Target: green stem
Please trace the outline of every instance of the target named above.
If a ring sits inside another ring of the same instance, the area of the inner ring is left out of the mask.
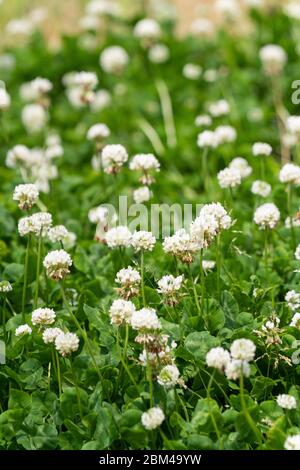
[[[144,253],[142,250],[141,255],[140,261],[141,279],[141,291],[142,295],[143,307],[146,307],[146,299],[145,295],[144,280]]]
[[[6,339],[6,314],[5,307],[6,301],[6,297],[4,294],[2,309],[2,321],[3,329],[3,333],[4,343]]]
[[[260,158],[260,164],[261,180],[264,181],[265,181],[265,158],[262,156],[258,157]]]
[[[205,279],[203,265],[203,249],[201,249],[200,252],[200,272],[201,290],[201,312],[203,316],[204,314],[205,294],[206,289],[205,288]]]
[[[221,235],[222,234],[218,233],[217,238],[217,254],[216,258],[217,268],[217,289],[218,299],[220,302],[221,294]]]
[[[82,405],[80,397],[80,393],[79,389],[75,372],[71,358],[69,361],[71,366],[71,370],[75,387],[77,399],[78,407],[81,420],[82,422],[83,420],[83,416]]]
[[[182,409],[183,409],[186,421],[189,422],[189,417],[186,406],[185,405],[178,392],[176,388],[175,389],[175,393],[178,400],[180,404]]]
[[[116,342],[119,355],[122,365],[124,368],[133,385],[134,385],[136,389],[138,394],[140,394],[140,392],[137,383],[134,378],[126,362],[124,361],[123,356],[120,349],[119,338],[119,330],[117,330],[117,342]]]
[[[150,403],[150,407],[154,407],[154,403],[153,388],[153,381],[152,368],[149,360],[148,353],[147,351],[147,377],[149,384]]]
[[[256,437],[258,441],[260,446],[262,445],[262,437],[261,433],[258,429],[248,411],[247,406],[245,401],[244,388],[244,379],[243,372],[241,369],[240,378],[240,394],[242,410],[244,414],[246,421]]]
[[[167,85],[163,80],[160,79],[156,81],[156,86],[160,100],[163,118],[167,140],[168,147],[172,148],[176,147],[177,143],[176,129],[175,125],[174,116],[171,98],[169,92]]]
[[[211,409],[211,405],[210,400],[211,400],[210,391],[214,377],[215,371],[214,371],[211,376],[208,384],[207,391],[207,396],[209,409],[210,415],[213,425],[214,428],[219,441],[221,450],[224,448],[223,443],[222,437],[219,430],[217,423]]]
[[[203,181],[203,185],[205,192],[208,188],[208,181],[209,177],[208,168],[208,157],[209,147],[205,147],[203,151],[202,158],[202,167]]]
[[[25,311],[26,295],[28,276],[28,269],[29,255],[31,239],[31,235],[29,233],[28,238],[26,252],[25,256],[24,273],[23,291],[22,294],[22,318],[23,324],[25,321]]]
[[[34,309],[36,309],[37,308],[39,291],[39,286],[40,266],[41,262],[42,244],[42,234],[40,233],[38,241],[37,261],[36,272],[35,294],[34,301]]]
[[[60,362],[58,353],[55,349],[54,354],[55,356],[54,365],[56,361],[56,365],[57,380],[58,384],[59,396],[60,399],[62,392],[62,386],[61,375]]]
[[[63,302],[69,313],[73,321],[79,330],[80,331],[90,355],[92,361],[100,381],[103,386],[103,378],[101,373],[99,369],[92,349],[89,343],[89,340],[86,331],[80,324],[76,317],[72,311],[65,294],[64,288],[62,284],[60,284]]]
[[[292,199],[292,186],[290,183],[287,188],[287,206],[288,214],[290,218],[291,237],[293,250],[295,251],[296,247],[296,242],[294,226],[293,222],[293,218]]]

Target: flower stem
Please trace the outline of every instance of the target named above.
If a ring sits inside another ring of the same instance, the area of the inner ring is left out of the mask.
[[[172,148],[176,147],[177,143],[176,129],[175,124],[172,103],[169,91],[167,85],[163,80],[160,79],[156,81],[156,86],[160,100],[165,129],[167,140],[168,147]]]
[[[79,389],[75,372],[71,358],[69,361],[70,362],[71,370],[75,387],[77,399],[78,406],[80,418],[81,418],[81,422],[83,420],[83,416],[82,405],[80,397],[80,393]]]
[[[218,299],[220,302],[221,294],[221,237],[220,232],[217,236],[217,254],[216,258],[217,266],[217,289]]]
[[[240,395],[242,410],[244,414],[246,420],[249,426],[256,437],[258,441],[260,446],[261,446],[262,442],[262,437],[261,433],[258,429],[248,411],[247,406],[245,401],[244,388],[244,379],[243,372],[241,369],[240,380]]]
[[[62,384],[61,377],[60,362],[58,353],[55,349],[54,354],[53,363],[55,367],[55,363],[56,363],[56,367],[57,379],[58,384],[59,398],[61,397],[62,391]]]
[[[149,384],[150,403],[150,407],[153,407],[154,405],[153,386],[153,381],[152,368],[149,360],[148,353],[147,351],[147,377]]]
[[[207,391],[207,396],[209,409],[210,415],[213,425],[214,428],[219,441],[221,450],[223,450],[223,440],[221,435],[217,424],[215,418],[211,409],[211,405],[210,400],[211,400],[210,391],[212,384],[212,383],[214,379],[215,371],[214,371],[211,376],[208,384]]]
[[[144,253],[142,250],[141,255],[140,261],[141,279],[141,291],[142,295],[143,307],[146,307],[146,299],[145,295],[144,280]]]
[[[37,261],[36,270],[36,277],[35,290],[34,305],[34,309],[36,309],[37,308],[39,291],[39,286],[40,266],[41,262],[42,244],[42,234],[40,233],[38,241]]]
[[[295,230],[294,229],[293,219],[292,200],[292,186],[290,183],[287,188],[287,206],[288,214],[290,218],[291,237],[293,250],[297,249],[296,248]]]
[[[203,251],[201,248],[200,253],[200,271],[201,289],[201,312],[203,316],[204,314],[205,294],[206,289],[205,288],[205,279],[203,265]]]
[[[31,240],[31,235],[29,234],[28,236],[26,252],[25,256],[24,273],[23,291],[22,294],[22,321],[25,322],[25,311],[26,295],[28,276],[28,269],[29,255]]]

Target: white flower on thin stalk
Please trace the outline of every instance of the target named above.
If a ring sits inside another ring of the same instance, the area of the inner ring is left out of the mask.
[[[252,340],[241,338],[243,339],[238,339],[234,341],[233,342],[230,349],[231,355],[233,359],[243,360],[248,362],[254,359],[255,355],[256,347]]]
[[[228,167],[218,172],[217,176],[220,187],[224,189],[229,188],[234,188],[240,185],[242,181],[241,172],[237,169]]]
[[[122,325],[123,323],[128,324],[132,323],[131,322],[132,316],[133,314],[136,310],[135,305],[130,301],[122,299],[116,299],[118,300],[114,300],[109,310],[110,317],[111,321],[111,324],[114,324],[118,326]]]
[[[31,156],[31,152],[29,148],[23,145],[17,145],[8,151],[5,162],[7,167],[10,168],[15,168],[20,165],[23,165],[30,161]]]
[[[271,203],[265,203],[257,208],[254,214],[254,221],[259,227],[259,228],[263,230],[268,229],[274,229],[278,224],[280,220],[280,214],[279,210],[275,204]]]
[[[179,370],[176,365],[172,364],[171,364],[162,368],[162,369],[157,377],[157,379],[158,383],[167,389],[175,387],[180,381],[180,374]]]
[[[184,77],[190,80],[197,80],[201,77],[203,69],[202,68],[200,65],[192,63],[188,63],[184,65],[183,70],[182,72]]]
[[[143,413],[141,419],[142,425],[148,430],[153,430],[160,426],[165,419],[165,416],[163,412],[160,407],[156,406],[156,407],[151,408],[146,412]]]
[[[13,290],[12,286],[10,282],[6,280],[2,280],[4,281],[0,281],[0,293],[7,293],[12,291]]]
[[[13,195],[13,200],[18,201],[19,203],[19,208],[23,210],[28,210],[32,208],[32,207],[37,201],[39,197],[39,192],[37,187],[33,184],[20,184],[15,187]]]
[[[251,175],[252,171],[252,167],[248,164],[247,160],[241,157],[236,157],[230,162],[228,167],[231,169],[233,169],[239,171],[242,180],[243,179],[244,179]]]
[[[131,239],[132,235],[128,227],[124,226],[120,226],[112,228],[106,232],[105,237],[105,241],[107,244],[109,248],[124,247],[128,247],[131,243]]]
[[[210,116],[205,114],[203,115],[198,115],[195,120],[195,125],[198,127],[208,127],[212,124],[212,120]]]
[[[292,318],[290,325],[292,327],[294,327],[300,330],[300,313],[295,313]]]
[[[296,143],[300,136],[300,116],[289,116],[286,121],[286,127],[288,131],[289,131],[291,135],[296,136],[297,140],[296,139]]]
[[[136,231],[132,234],[131,241],[131,245],[135,251],[135,252],[146,251],[153,251],[156,241],[156,239],[152,232],[144,231]]]
[[[104,170],[107,174],[114,173],[118,173],[123,165],[127,162],[128,158],[128,153],[124,146],[117,144],[111,144],[105,146],[102,151],[101,155],[101,159]]]
[[[219,142],[217,136],[215,132],[210,130],[206,130],[198,134],[197,142],[197,146],[201,148],[215,148],[217,147]]]
[[[230,216],[222,205],[221,203],[217,202],[218,203],[213,203],[205,204],[201,209],[199,215],[199,217],[207,218],[212,216],[215,220],[217,224],[218,230],[219,233],[222,230],[226,230],[230,228],[232,224],[232,220]]]
[[[121,296],[127,300],[132,297],[139,293],[139,288],[141,281],[141,276],[139,272],[135,269],[128,265],[128,268],[124,268],[119,271],[116,275],[115,282],[121,286],[116,290]]]
[[[257,142],[253,144],[252,148],[252,152],[254,156],[268,156],[272,154],[272,146],[267,143],[261,142]]]
[[[285,441],[284,446],[284,448],[287,450],[300,450],[300,434],[295,434],[297,435],[290,436],[289,435]]]
[[[208,39],[212,38],[215,34],[216,29],[214,23],[208,19],[206,18],[198,18],[192,22],[190,30],[191,34],[202,39]]]
[[[44,259],[43,264],[46,270],[47,276],[56,281],[61,280],[70,272],[70,268],[72,265],[72,260],[69,254],[65,250],[61,249],[59,250],[54,250],[48,253]]]
[[[151,173],[160,171],[160,164],[156,157],[152,154],[136,154],[132,159],[129,165],[130,170],[135,171],[139,171],[143,173],[142,177],[140,178],[140,182],[145,185],[150,185],[155,181]]]
[[[258,180],[257,180],[253,182],[251,188],[251,192],[255,195],[257,195],[264,198],[268,197],[270,195],[272,188],[270,184],[264,181]]]
[[[110,134],[110,130],[106,124],[101,123],[97,123],[90,127],[87,133],[87,139],[90,140],[98,142],[96,141],[102,141],[107,138]]]
[[[218,126],[215,130],[215,133],[218,145],[219,144],[230,143],[234,142],[237,138],[237,134],[236,129],[229,125],[220,125],[222,126]]]
[[[174,235],[165,238],[163,242],[163,248],[164,252],[172,255],[176,257],[181,261],[189,264],[193,261],[195,254],[199,251],[199,247],[197,243],[192,238],[190,234],[184,229],[179,229],[181,230],[176,231]]]
[[[45,344],[53,344],[55,341],[57,336],[64,333],[60,328],[56,327],[52,328],[46,328],[43,332],[42,337]]]
[[[133,198],[135,203],[140,204],[149,201],[152,195],[152,194],[148,186],[144,186],[134,190],[133,194]]]
[[[285,301],[286,301],[289,308],[293,311],[295,311],[299,309],[300,307],[300,293],[299,293],[294,290],[290,290],[292,291],[288,291],[285,296]]]
[[[43,130],[47,124],[48,116],[46,111],[44,107],[37,103],[35,104],[29,104],[24,107],[22,111],[21,118],[22,122],[26,129],[30,133],[37,133]]]
[[[297,402],[294,396],[287,394],[279,394],[276,400],[277,402],[277,403],[281,408],[290,410],[292,409],[296,409],[297,407]]]
[[[133,33],[136,38],[140,40],[143,47],[147,48],[151,46],[155,42],[159,39],[162,33],[159,23],[155,20],[151,18],[145,18],[138,21],[134,27]]]
[[[286,53],[284,49],[280,46],[275,44],[269,44],[262,47],[259,52],[260,59],[262,63],[266,75],[273,76],[279,75],[283,70],[288,58]]]
[[[169,59],[170,55],[170,51],[169,49],[166,45],[162,44],[153,44],[155,45],[151,46],[148,52],[148,57],[150,61],[151,62],[157,64],[162,64],[166,62]]]
[[[32,331],[32,328],[27,324],[23,324],[16,328],[15,333],[15,334],[17,337],[21,337],[27,335],[31,335]]]
[[[192,239],[195,243],[199,250],[204,248],[208,248],[217,234],[218,232],[218,224],[216,218],[211,214],[206,214],[204,217],[200,212],[199,216],[191,223],[190,228],[190,234]]]
[[[289,184],[300,185],[300,166],[297,165],[293,163],[286,163],[281,169],[279,174],[279,178],[280,182]]]
[[[90,106],[91,110],[91,111],[95,113],[104,109],[110,105],[111,101],[111,95],[108,90],[102,89],[96,91],[94,95],[94,99]]]
[[[212,367],[218,369],[220,372],[224,372],[225,368],[229,364],[231,359],[230,354],[228,351],[221,347],[215,347],[210,350],[206,355],[206,363],[208,367]]]
[[[77,351],[79,347],[79,340],[78,336],[74,333],[69,332],[65,333],[61,332],[55,339],[55,347],[60,354],[61,354],[63,358],[68,356],[72,353]]]
[[[56,315],[53,309],[47,308],[38,308],[33,311],[31,315],[31,320],[33,325],[38,326],[46,326],[51,325],[55,322],[56,316]]]
[[[106,233],[108,230],[110,224],[114,224],[117,220],[117,215],[114,213],[111,217],[107,207],[100,206],[90,209],[88,216],[90,223],[97,224],[95,236],[95,240],[102,242],[105,242]]]
[[[7,110],[10,106],[11,104],[11,100],[10,96],[6,90],[5,88],[0,86],[0,112],[3,111]]]
[[[116,75],[120,75],[124,71],[127,66],[129,62],[129,58],[128,54],[124,48],[120,46],[109,46],[102,51],[99,61],[102,68],[104,72]]]
[[[53,87],[52,83],[48,79],[40,77],[36,77],[36,78],[30,81],[23,84],[20,89],[20,95],[23,100],[29,102],[37,102],[44,105],[48,105],[47,99],[47,95],[52,91]]]
[[[226,377],[230,380],[238,380],[241,376],[242,375],[245,377],[249,377],[250,373],[250,366],[248,362],[246,361],[239,360],[235,359],[232,359],[227,365],[225,369],[225,373]]]
[[[142,308],[142,309],[134,311],[131,318],[131,325],[134,330],[161,330],[161,324],[157,316],[155,309],[151,308]]]
[[[216,262],[211,260],[203,260],[202,262],[202,266],[204,271],[209,271],[214,269],[216,265]]]
[[[214,117],[218,117],[222,116],[227,115],[230,113],[230,106],[227,100],[222,99],[220,100],[215,102],[211,104],[210,105],[208,109],[209,113]]]

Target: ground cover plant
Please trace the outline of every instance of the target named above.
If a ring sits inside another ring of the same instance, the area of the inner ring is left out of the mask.
[[[36,26],[40,12],[9,24],[8,31],[23,38],[0,55],[0,179],[0,298],[1,304],[0,449],[87,449],[287,450],[300,449],[299,375],[300,329],[300,228],[299,205],[300,165],[300,124],[297,77],[300,49],[300,14],[298,1],[283,6],[273,2],[216,2],[224,22],[218,27],[205,17],[196,18],[185,38],[176,36],[173,11],[142,10],[128,19],[112,1],[97,0],[88,3],[79,34],[63,37],[60,46],[53,51]],[[247,29],[238,35],[235,29],[241,15],[247,15]],[[242,3],[248,11],[239,11]]]

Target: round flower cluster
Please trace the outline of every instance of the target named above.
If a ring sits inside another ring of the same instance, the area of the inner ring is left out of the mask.
[[[74,333],[68,332],[67,333],[61,332],[60,334],[56,336],[55,341],[55,347],[60,354],[61,354],[63,358],[78,350],[79,344],[79,340],[78,336]]]
[[[135,310],[132,314],[131,321],[131,325],[133,329],[138,330],[157,330],[161,329],[161,324],[157,316],[155,309],[151,308],[143,308],[139,310]]]
[[[128,54],[124,48],[120,46],[109,46],[102,51],[99,61],[102,68],[106,73],[110,73],[116,75],[120,75],[127,66],[129,62],[129,58]]]
[[[0,86],[0,111],[3,111],[9,108],[11,103],[11,99],[9,94],[7,93],[6,89]]]
[[[300,450],[300,434],[297,434],[293,436],[288,436],[286,440],[285,439],[284,448],[287,450]]]
[[[107,125],[102,123],[97,123],[99,124],[95,124],[89,128],[87,135],[87,140],[101,141],[106,138],[110,136],[110,130]]]
[[[179,381],[180,377],[180,373],[176,365],[171,364],[162,368],[157,378],[158,383],[168,389],[174,387]]]
[[[47,235],[49,239],[52,243],[55,243],[59,242],[61,243],[66,247],[70,248],[74,246],[76,240],[76,236],[73,232],[69,232],[65,226],[61,225],[57,225],[49,229]]]
[[[218,172],[217,176],[219,184],[221,188],[233,188],[239,186],[241,183],[242,177],[241,179],[241,174],[239,170],[232,167],[228,167]]]
[[[287,61],[287,55],[282,47],[274,44],[268,44],[261,48],[259,54],[265,73],[270,76],[276,76],[282,72],[283,68]]]
[[[6,293],[12,291],[12,286],[10,282],[5,280],[1,281],[0,282],[0,293]]]
[[[121,285],[117,290],[120,295],[126,299],[128,299],[133,296],[138,294],[139,290],[138,287],[141,281],[141,277],[139,272],[135,269],[128,265],[128,268],[124,268],[119,271],[116,276],[115,282]]]
[[[148,186],[144,186],[139,188],[133,192],[133,198],[135,203],[140,204],[141,204],[150,200],[151,196],[151,192]]]
[[[36,103],[37,104],[29,104],[24,107],[21,115],[21,119],[26,129],[30,133],[36,133],[41,131],[45,126],[47,122],[48,116],[46,111],[44,107],[40,104]]]
[[[116,325],[119,326],[124,323],[126,324],[130,324],[134,312],[136,311],[135,306],[131,301],[129,301],[121,299],[118,299],[113,301],[113,303],[110,308],[109,312],[111,320],[111,323]]]
[[[164,63],[169,59],[170,55],[170,51],[168,47],[166,45],[162,44],[155,44],[150,47],[148,54],[148,57],[151,62],[156,64],[160,64]]]
[[[250,165],[248,164],[247,160],[241,157],[235,157],[230,163],[228,167],[229,169],[233,169],[239,172],[240,174],[241,179],[243,179],[247,177],[252,173],[252,169]]]
[[[165,252],[173,255],[174,256],[179,258],[182,262],[187,263],[191,263],[195,254],[199,249],[197,243],[192,239],[190,234],[184,229],[179,229],[181,230],[176,231],[174,235],[165,238],[163,242],[163,248]]]
[[[167,296],[171,296],[181,289],[183,282],[184,278],[183,275],[178,275],[180,276],[175,277],[172,275],[164,275],[158,282],[158,287],[157,292]]]
[[[238,339],[234,341],[233,342],[231,346],[230,351],[232,358],[238,360],[246,361],[248,362],[254,359],[256,347],[254,343],[250,340],[242,338],[243,339]]]
[[[158,40],[161,35],[161,29],[159,23],[153,19],[148,18],[144,18],[137,22],[134,28],[134,36],[142,41],[142,45],[145,47],[149,47],[154,41]]]
[[[237,137],[237,133],[235,129],[231,126],[227,125],[221,125],[223,126],[218,126],[215,130],[216,139],[218,144],[231,143],[235,141]]]
[[[21,337],[26,335],[30,335],[32,332],[32,328],[27,324],[23,324],[16,328],[15,333],[15,334],[17,337]]]
[[[208,367],[212,367],[217,369],[222,372],[223,372],[230,361],[231,359],[230,353],[228,351],[221,347],[215,347],[210,350],[206,355],[206,363]]]
[[[288,291],[285,296],[285,301],[286,301],[289,308],[293,311],[294,311],[300,308],[300,293],[298,293],[294,290],[290,290],[292,291]]]
[[[140,177],[140,182],[145,185],[151,185],[154,181],[153,177],[148,173],[152,171],[159,172],[160,170],[160,164],[156,157],[152,154],[136,154],[132,159],[129,165],[130,170],[137,171],[141,171],[143,174],[141,178]]]
[[[215,132],[210,130],[206,130],[198,134],[197,143],[198,147],[203,148],[216,148],[218,145],[218,140]]]
[[[143,251],[152,251],[154,248],[156,241],[156,239],[152,232],[144,231],[136,231],[132,234],[131,239],[131,245],[134,249],[136,252]]]
[[[271,203],[265,203],[257,208],[254,214],[254,221],[259,227],[259,228],[264,230],[267,229],[273,229],[276,227],[280,220],[280,214],[279,210],[275,204]]]
[[[8,168],[14,168],[19,165],[23,165],[30,161],[31,157],[31,153],[28,147],[27,147],[23,145],[17,145],[8,151],[6,158],[6,164]]]
[[[255,180],[252,184],[251,188],[251,192],[254,194],[264,198],[268,197],[271,192],[272,189],[270,184],[264,181],[259,180]]]
[[[277,396],[277,403],[281,408],[290,410],[292,409],[296,409],[297,407],[297,402],[294,396],[287,394],[282,394]]]
[[[202,73],[202,68],[200,65],[193,63],[186,63],[183,68],[183,72],[182,72],[184,77],[190,80],[198,80]]]
[[[223,206],[219,203],[210,203],[212,204],[207,204],[202,207],[197,218],[191,223],[190,229],[191,237],[198,249],[207,248],[222,229],[227,229],[231,226],[232,222],[231,218],[226,211]]]
[[[153,430],[160,426],[164,420],[165,416],[161,408],[156,406],[156,407],[151,408],[146,412],[142,413],[141,421],[146,430]]]
[[[210,114],[214,117],[218,117],[226,115],[230,113],[230,106],[227,100],[222,99],[220,100],[215,102],[210,105],[208,109]]]
[[[129,229],[125,226],[117,226],[107,231],[105,235],[105,240],[109,248],[124,247],[128,247],[131,243],[131,239],[132,235]]]
[[[289,132],[293,135],[297,137],[297,139],[299,138],[300,134],[300,116],[289,116],[286,121],[286,127]]]
[[[43,265],[46,270],[47,276],[54,280],[60,280],[64,278],[70,271],[69,269],[72,265],[72,260],[69,254],[65,250],[61,249],[60,250],[56,250],[49,252],[46,256],[43,261]]]
[[[203,260],[202,263],[202,267],[204,271],[206,271],[214,269],[215,265],[216,265],[215,261],[207,260]]]
[[[295,313],[290,324],[291,327],[296,327],[294,328],[300,329],[300,313]]]
[[[254,156],[267,156],[271,155],[272,151],[272,147],[267,143],[259,142],[255,142],[252,148],[252,152]]]
[[[107,173],[118,173],[123,165],[128,159],[128,155],[127,151],[123,145],[117,144],[110,144],[112,145],[107,145],[102,149],[101,159],[104,170]]]
[[[300,168],[298,165],[291,163],[286,163],[281,169],[279,174],[279,178],[280,182],[290,184],[300,185]]]
[[[36,78],[30,81],[23,84],[20,89],[20,95],[23,100],[29,102],[38,102],[47,105],[46,95],[51,91],[53,87],[52,83],[48,79],[40,77],[36,77]]]
[[[195,120],[195,125],[198,127],[207,127],[211,125],[212,124],[212,120],[210,116],[208,115],[198,115]]]
[[[47,308],[38,308],[32,312],[31,319],[33,325],[38,326],[52,325],[55,321],[56,315],[53,309]]]
[[[55,327],[53,328],[46,328],[43,332],[42,337],[45,344],[53,344],[58,336],[64,332],[59,328]]]
[[[52,217],[50,213],[44,212],[40,212],[32,215],[33,216],[25,217],[21,218],[18,223],[18,230],[20,235],[23,236],[30,234],[34,234],[40,236],[45,236],[52,224]]]
[[[70,74],[66,74],[63,78],[63,82],[67,88],[67,95],[69,100],[72,105],[79,108],[83,106],[91,104],[95,98],[95,94],[94,90],[98,83],[98,79],[95,73],[91,72],[82,71],[80,72],[71,72]]]

